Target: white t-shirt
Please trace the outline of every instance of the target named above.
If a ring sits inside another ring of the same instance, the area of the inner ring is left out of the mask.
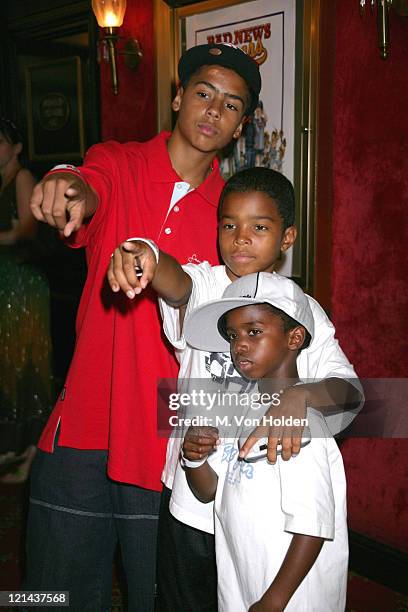
[[[239,375],[235,370],[229,353],[211,353],[200,351],[189,346],[180,332],[179,311],[159,299],[163,322],[163,328],[167,338],[175,348],[176,355],[180,363],[179,380],[181,384],[180,392],[188,392],[189,380],[214,378],[227,389]],[[311,297],[307,295],[314,318],[315,329],[314,338],[309,347],[301,351],[297,359],[298,374],[301,381],[317,381],[331,377],[355,379],[358,387],[358,381],[354,369],[344,354],[335,338],[335,329],[319,304]],[[210,533],[214,533],[213,505],[199,502],[189,488],[183,468],[179,464],[181,440],[179,433],[170,438],[167,449],[166,462],[162,475],[162,479],[166,487],[173,489],[170,504],[170,511],[178,520],[199,529]],[[211,266],[207,261],[198,265],[188,264],[182,267],[191,277],[193,282],[191,295],[187,306],[186,315],[199,305],[221,297],[225,289],[231,282],[226,273],[225,266]],[[347,427],[354,418],[355,412],[341,412],[326,416],[326,421],[332,434],[335,435]],[[210,463],[218,460],[217,451],[209,459]],[[248,383],[248,389],[254,383]]]
[[[260,599],[269,587],[281,566],[294,533],[320,537],[326,540],[315,563],[294,594],[285,610],[289,612],[299,611],[339,612],[345,609],[348,559],[348,542],[346,516],[346,484],[342,457],[321,413],[309,408],[308,417],[312,435],[312,442],[303,448],[299,456],[285,462],[279,456],[275,465],[263,460],[250,464],[237,460],[237,441],[221,446],[221,465],[215,466],[220,473],[215,502],[215,536],[218,576],[219,612],[246,612],[251,605]]]

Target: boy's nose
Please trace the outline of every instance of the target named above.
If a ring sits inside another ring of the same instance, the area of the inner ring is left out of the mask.
[[[249,242],[249,238],[246,232],[245,232],[241,230],[236,235],[234,241],[237,245],[240,245],[245,244]]]
[[[207,114],[212,117],[212,118],[217,120],[220,119],[221,115],[221,102],[216,100],[212,100],[208,108],[207,109]]]
[[[239,338],[234,341],[234,344],[233,351],[236,356],[244,356],[247,352],[248,348],[248,344],[246,340],[243,338]]]

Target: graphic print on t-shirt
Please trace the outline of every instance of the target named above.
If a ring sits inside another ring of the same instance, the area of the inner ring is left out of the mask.
[[[235,390],[244,393],[248,393],[254,389],[256,385],[256,382],[243,379],[235,369],[229,352],[219,353],[213,352],[205,354],[205,368],[209,373],[212,380],[224,386],[227,391],[232,384]]]

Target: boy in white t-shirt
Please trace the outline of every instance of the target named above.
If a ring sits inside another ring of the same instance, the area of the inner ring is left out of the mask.
[[[190,427],[184,440],[182,460],[189,484],[199,500],[206,503],[215,499],[215,539],[218,574],[218,603],[220,612],[304,611],[339,612],[345,609],[348,555],[346,512],[346,483],[341,455],[321,413],[309,407],[307,417],[312,439],[297,459],[285,463],[279,456],[275,464],[268,463],[265,456],[252,463],[245,463],[239,456],[239,429],[234,440],[215,447],[216,429],[209,427]],[[228,340],[235,368],[246,378],[258,380],[259,391],[270,397],[277,397],[286,389],[300,382],[297,366],[297,355],[314,337],[314,320],[307,297],[295,283],[279,275],[260,272],[243,277],[227,287],[221,300],[211,302],[195,309],[185,322],[185,332],[194,345],[219,350],[221,342]],[[209,464],[209,454],[214,450],[219,460]],[[254,418],[255,412],[247,409],[246,418]]]
[[[219,246],[224,265],[211,267],[207,262],[182,266],[169,255],[159,250],[150,240],[134,239],[121,244],[113,254],[108,276],[112,291],[122,290],[132,299],[150,283],[159,295],[165,334],[174,347],[180,364],[179,389],[186,392],[201,379],[214,379],[227,390],[236,383],[237,377],[228,350],[216,352],[202,344],[199,351],[187,340],[183,331],[183,318],[201,304],[220,297],[231,282],[247,274],[261,271],[272,272],[285,251],[292,246],[296,238],[294,190],[289,180],[278,172],[263,168],[251,168],[238,173],[228,180],[221,195],[219,206]],[[189,610],[208,612],[216,609],[216,576],[213,546],[214,521],[212,504],[203,504],[197,500],[189,488],[184,471],[178,465],[181,440],[177,435],[169,440],[166,463],[163,473],[164,486],[159,520],[158,571],[159,610]],[[279,413],[285,416],[304,417],[308,405],[323,411],[332,435],[338,434],[351,422],[361,398],[356,373],[336,341],[334,328],[319,304],[307,295],[314,318],[315,332],[312,344],[298,355],[298,371],[302,383],[286,391],[281,398]],[[282,439],[282,458],[286,460],[299,453],[302,429],[298,427],[282,428],[271,427],[269,431],[268,459],[275,462],[278,437]],[[241,452],[246,455],[257,438],[252,435]],[[248,391],[251,383],[241,378],[241,391]],[[143,269],[142,277],[136,277],[135,265]]]

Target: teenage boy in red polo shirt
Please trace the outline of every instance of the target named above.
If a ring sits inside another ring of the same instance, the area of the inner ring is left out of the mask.
[[[70,608],[75,611],[111,609],[112,556],[119,540],[128,584],[128,609],[143,612],[153,610],[157,520],[166,441],[156,437],[156,379],[177,377],[177,362],[162,337],[155,296],[146,292],[142,300],[133,302],[112,293],[104,280],[110,256],[116,245],[132,235],[152,236],[162,249],[174,255],[180,262],[217,261],[217,203],[223,183],[215,154],[232,139],[240,136],[244,118],[255,109],[261,85],[258,66],[240,50],[224,45],[202,45],[186,51],[179,64],[180,87],[171,107],[180,114],[172,134],[163,133],[146,143],[106,143],[90,148],[82,168],[60,166],[49,172],[33,192],[31,205],[34,216],[61,231],[70,247],[86,247],[89,271],[78,313],[76,349],[64,387],[40,441],[38,455],[33,466],[27,540],[27,576],[24,589],[70,591]]]

